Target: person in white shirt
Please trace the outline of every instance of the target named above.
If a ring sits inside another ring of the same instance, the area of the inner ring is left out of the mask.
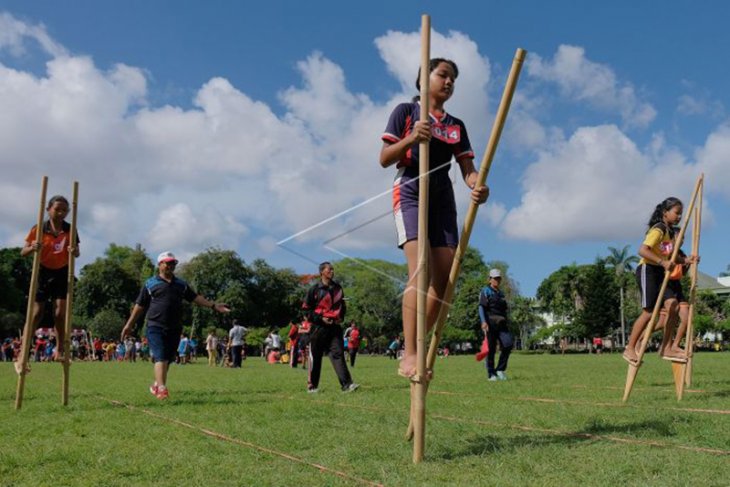
[[[239,320],[234,320],[233,325],[229,333],[229,339],[230,337],[229,345],[231,349],[233,368],[240,368],[242,364],[242,355],[245,335],[248,330],[240,324]]]

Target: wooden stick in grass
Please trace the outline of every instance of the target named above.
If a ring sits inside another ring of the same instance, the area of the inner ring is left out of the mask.
[[[67,294],[64,324],[65,330],[64,347],[63,370],[62,393],[62,405],[68,405],[71,356],[71,342],[73,295],[74,289],[75,257],[75,251],[77,244],[77,220],[78,190],[79,184],[75,181],[73,184],[70,233],[67,290]]]
[[[688,361],[684,363],[671,362],[672,370],[675,385],[675,389],[677,400],[682,400],[685,386],[687,367],[691,353],[689,344],[691,335],[691,329],[692,325],[697,281],[697,270],[698,262],[694,261],[691,265],[690,270],[690,277],[691,281],[688,299],[688,309],[687,324],[685,332],[685,357]],[[691,255],[698,255],[699,250],[698,245],[698,236],[699,232],[698,221],[698,210],[701,205],[701,188],[697,200],[698,202],[694,212]]]
[[[634,382],[640,366],[660,310],[663,304],[663,297],[668,283],[670,272],[666,270],[664,277],[652,314],[644,332],[639,349],[636,363],[630,363],[629,365],[623,398],[623,402],[627,401],[632,390]],[[687,212],[679,234],[675,239],[675,243],[673,251],[670,258],[670,262],[674,263],[678,253],[679,247],[678,243],[683,240],[690,217],[693,211],[698,191],[702,184],[703,178],[701,174],[695,185]]]
[[[432,370],[435,364],[438,346],[440,342],[443,330],[451,305],[455,288],[461,269],[461,264],[467,249],[479,206],[472,201],[469,206],[455,254],[440,310],[431,339],[427,359],[426,368]],[[484,155],[481,163],[476,186],[481,186],[485,184],[506,120],[519,76],[526,54],[525,49],[517,48],[511,69],[503,93]],[[405,437],[410,440],[413,435],[413,422],[411,420]]]
[[[694,332],[693,315],[694,311],[695,295],[691,293],[690,300],[691,298],[689,311],[688,324],[686,332],[685,345],[688,360],[684,380],[687,387],[691,386],[691,380],[693,368],[694,344]],[[695,255],[699,255],[700,238],[701,230],[701,222],[704,182],[700,187],[698,197],[698,201],[695,213],[696,236],[693,242],[693,247],[696,247],[695,251]],[[692,273],[692,278],[696,284],[699,262],[693,264]]]
[[[419,142],[419,200],[418,223],[417,309],[416,344],[416,376],[411,386],[411,416],[414,422],[415,438],[413,446],[413,463],[419,463],[423,460],[425,444],[426,351],[425,347],[426,331],[426,309],[429,281],[429,261],[430,247],[428,237],[429,176],[429,141]],[[422,15],[421,30],[420,94],[420,121],[429,122],[429,94],[430,32],[431,28],[429,15]]]
[[[22,339],[21,352],[17,360],[18,379],[16,393],[15,409],[19,410],[22,406],[25,383],[25,379],[28,371],[28,357],[30,350],[31,341],[34,333],[34,328],[33,317],[36,293],[38,288],[38,283],[40,267],[40,250],[34,251],[30,286],[27,305],[26,319]],[[48,180],[47,176],[43,176],[42,180],[39,209],[37,218],[36,233],[36,242],[41,242],[43,221],[46,199],[47,186]]]

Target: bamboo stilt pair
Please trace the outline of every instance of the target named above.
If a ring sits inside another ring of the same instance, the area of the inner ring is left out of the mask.
[[[433,370],[438,346],[453,297],[456,283],[461,269],[461,264],[467,249],[479,205],[471,201],[456,251],[438,317],[435,324],[427,357],[425,345],[426,335],[426,305],[429,282],[428,260],[429,254],[428,231],[428,198],[429,142],[422,142],[419,147],[419,201],[417,305],[417,363],[416,374],[411,385],[411,402],[410,419],[406,436],[408,440],[413,439],[413,463],[420,463],[423,458],[425,446],[425,400],[429,384],[427,374],[429,370]],[[476,187],[484,186],[506,119],[526,53],[523,49],[517,49],[484,156],[481,163]],[[428,87],[430,52],[430,17],[423,14],[421,30],[421,68],[420,72],[421,100],[420,121],[428,121],[429,113],[429,94]]]
[[[19,410],[22,406],[26,377],[29,370],[28,365],[30,348],[35,329],[34,318],[34,308],[40,271],[40,249],[34,252],[30,287],[28,297],[26,319],[22,336],[21,355],[17,358],[19,374],[16,392],[15,410]],[[62,394],[61,401],[64,406],[68,404],[71,356],[70,343],[74,282],[75,254],[71,251],[69,255],[66,308],[64,320],[63,367]],[[42,242],[42,232],[48,180],[47,176],[43,176],[41,187],[40,203],[37,219],[35,241]],[[72,216],[70,232],[70,248],[74,250],[77,244],[76,237],[77,206],[78,196],[78,182],[74,182],[71,212]],[[59,349],[61,344],[57,343]]]
[[[691,266],[691,283],[689,301],[689,310],[687,328],[685,334],[685,351],[686,363],[672,363],[672,369],[675,382],[675,390],[678,400],[682,399],[685,385],[690,385],[691,377],[693,350],[693,335],[694,331],[692,326],[698,267],[698,262],[694,262]],[[680,228],[680,232],[675,239],[673,251],[670,258],[670,262],[675,262],[689,222],[694,212],[694,217],[692,249],[692,255],[698,255],[701,220],[701,210],[704,175],[700,175],[695,185],[684,220]],[[657,299],[650,319],[643,334],[637,354],[638,358],[637,362],[629,364],[624,392],[622,400],[626,402],[629,398],[647,346],[663,305],[663,299]],[[668,284],[670,272],[666,271],[658,296],[663,297]]]

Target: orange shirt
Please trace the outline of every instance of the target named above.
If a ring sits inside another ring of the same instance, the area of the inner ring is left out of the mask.
[[[68,266],[69,257],[68,250],[70,242],[70,224],[63,222],[61,231],[55,236],[53,232],[49,220],[43,223],[41,240],[42,244],[40,256],[42,266],[49,269],[59,269]],[[29,244],[36,239],[36,226],[34,225],[25,240]],[[78,234],[76,238],[78,245]]]

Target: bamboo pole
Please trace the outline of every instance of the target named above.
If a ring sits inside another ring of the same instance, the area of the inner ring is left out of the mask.
[[[72,205],[71,212],[72,216],[70,230],[68,271],[67,284],[67,295],[64,322],[65,333],[64,344],[63,374],[62,387],[62,405],[68,405],[69,388],[71,357],[71,329],[74,285],[75,263],[75,251],[77,244],[77,222],[78,190],[79,184],[75,181],[73,185]]]
[[[17,359],[19,368],[18,373],[19,375],[17,385],[16,394],[15,409],[19,410],[22,406],[25,383],[25,379],[28,371],[27,366],[29,357],[30,345],[34,330],[33,317],[36,293],[38,288],[38,282],[40,267],[40,255],[41,249],[34,252],[30,285],[27,306],[26,319],[23,334],[21,348],[21,355]],[[45,207],[48,177],[43,175],[42,179],[40,201],[36,227],[36,242],[41,242],[43,221]]]
[[[429,175],[429,141],[424,141],[419,143],[419,204],[418,227],[417,306],[417,337],[416,341],[417,357],[417,376],[411,388],[412,416],[414,420],[415,439],[413,446],[413,462],[417,464],[423,460],[425,445],[426,352],[425,348],[426,330],[426,310],[429,281],[429,261],[430,247],[428,239]],[[430,33],[431,27],[429,15],[422,15],[421,24],[420,101],[420,121],[425,123],[429,121]]]
[[[668,283],[670,272],[666,271],[664,277],[653,311],[642,338],[636,364],[629,364],[626,383],[622,401],[626,403],[632,390],[634,382],[643,358],[644,353],[663,303],[663,297]],[[675,238],[675,244],[670,258],[670,262],[675,262],[679,247],[676,243],[680,242],[683,240],[690,217],[693,211],[696,199],[699,189],[702,185],[703,175],[700,175],[695,185],[686,216],[682,224],[679,235]]]
[[[460,272],[463,259],[466,252],[477,214],[480,205],[472,201],[469,206],[453,261],[443,299],[431,339],[427,359],[426,369],[433,370],[437,354],[437,350],[453,299],[455,288]],[[481,162],[476,187],[485,185],[491,166],[506,120],[526,54],[525,49],[517,48],[512,65],[495,118],[494,122],[484,155]],[[410,440],[413,435],[413,422],[411,420],[405,437]]]
[[[693,320],[695,295],[691,296],[687,330],[686,331],[685,348],[688,360],[684,379],[686,387],[691,386],[691,381],[693,368],[694,348],[694,325]],[[696,255],[699,255],[700,237],[701,233],[702,209],[704,182],[700,187],[698,197],[698,204],[695,211],[695,223],[697,228],[696,233]],[[693,278],[696,282],[699,262],[694,264],[692,271],[693,273]],[[693,247],[695,247],[694,240],[693,241]]]
[[[685,332],[685,356],[688,362],[682,363],[672,363],[672,370],[675,383],[675,389],[678,400],[682,400],[686,382],[687,370],[691,354],[691,343],[694,306],[696,294],[698,263],[693,261],[690,270],[690,275],[691,281],[688,301],[689,307],[687,321],[687,326]],[[700,188],[697,199],[698,203],[694,211],[693,228],[693,234],[691,255],[698,255],[699,249],[699,208],[701,204],[702,185]]]

